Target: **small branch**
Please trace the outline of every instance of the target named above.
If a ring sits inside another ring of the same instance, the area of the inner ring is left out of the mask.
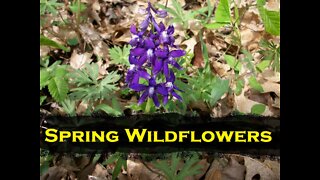
[[[165,178],[166,180],[166,176],[165,176],[162,174],[156,171],[155,171],[148,166],[142,159],[141,157],[140,159],[141,163],[150,171],[153,173],[154,173]]]

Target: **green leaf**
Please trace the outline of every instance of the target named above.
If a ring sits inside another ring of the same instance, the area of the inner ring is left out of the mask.
[[[113,108],[106,104],[101,104],[97,106],[96,105],[95,111],[101,110],[105,112],[110,115],[117,116],[123,115],[121,114],[123,113]]]
[[[67,73],[66,66],[58,66],[56,69],[55,67],[54,76],[58,78],[64,79]]]
[[[186,160],[186,161],[181,171],[179,172],[177,180],[178,179],[183,180],[187,178],[185,177],[192,176],[196,175],[200,173],[201,173],[201,169],[202,167],[198,164],[197,163],[199,160],[200,159],[196,156],[192,156],[190,159]]]
[[[76,37],[74,38],[68,39],[67,42],[70,46],[74,46],[78,44],[79,42],[78,43],[78,38]]]
[[[117,83],[115,82],[119,81],[121,76],[117,74],[117,71],[114,71],[109,74],[107,75],[106,76],[101,82],[101,85],[106,87],[110,87],[110,91],[111,90],[115,90],[114,88],[116,87],[112,85],[111,84]],[[112,86],[112,89],[111,87]]]
[[[256,66],[259,71],[262,72],[268,67],[269,67],[270,63],[270,60],[264,60],[262,61],[258,64]]]
[[[122,113],[123,115],[122,110],[118,101],[116,97],[112,97],[112,107],[117,111],[121,113],[122,116]]]
[[[69,88],[68,87],[68,83],[63,79],[55,77],[51,78],[53,79],[50,79],[48,86],[49,91],[52,96],[57,102],[61,102],[62,101],[66,98]]]
[[[71,11],[76,14],[76,12],[77,14],[79,10],[79,6],[78,2],[79,0],[75,1],[73,2],[75,3],[73,3],[69,6]],[[80,3],[80,12],[82,12],[86,9],[86,5],[84,3]]]
[[[276,11],[270,11],[264,8],[265,0],[257,0],[257,7],[259,11],[259,13],[265,27],[266,32],[270,33],[270,34],[278,36],[279,34],[280,36],[280,12]]]
[[[129,56],[131,47],[130,45],[127,45],[122,48],[124,49],[122,49],[119,47],[115,46],[115,47],[110,49],[109,52],[111,60],[111,63],[116,64],[120,64],[128,66],[130,66],[129,60]]]
[[[109,157],[108,158],[108,159],[103,162],[102,165],[107,165],[113,163],[117,160],[118,160],[119,156],[120,158],[120,153],[117,152],[113,154]]]
[[[215,78],[212,84],[211,83],[212,87],[210,94],[210,100],[209,102],[211,106],[214,106],[219,99],[229,90],[229,81],[228,79],[224,80],[219,78],[220,77],[215,77]]]
[[[245,58],[241,60],[246,64],[244,64],[254,75],[255,73],[255,67],[252,61],[253,61],[253,57],[251,53],[248,51],[244,49],[242,51],[245,56]]]
[[[57,13],[57,9],[59,6],[63,6],[65,4],[61,3],[59,3],[55,2],[58,0],[40,0],[40,15],[42,15],[46,13],[47,12],[52,13],[50,14],[56,15]]]
[[[189,159],[185,159],[185,164],[181,167],[177,166],[182,159],[179,158],[178,153],[172,153],[171,159],[171,163],[169,165],[166,160],[156,161],[153,162],[154,167],[158,169],[163,172],[163,173],[166,177],[166,179],[171,180],[182,180],[186,179],[186,177],[192,176],[200,173],[201,167],[199,164],[195,165],[199,160],[198,156],[192,155]]]
[[[71,49],[67,48],[64,46],[46,37],[42,35],[40,35],[40,45],[48,46],[58,48],[63,50],[67,52],[71,51],[69,50]]]
[[[50,77],[51,79],[50,74],[46,69],[41,69],[40,72],[40,90],[44,87],[49,83],[49,82]]]
[[[219,5],[218,3],[217,9],[215,13],[215,18],[216,22],[223,23],[228,23],[232,22],[229,20],[231,20],[230,9],[228,0],[220,0]]]
[[[167,7],[163,6],[165,5],[159,4],[155,4],[160,8],[166,10],[167,12],[171,14],[175,17],[178,17],[178,15],[175,11],[174,9]]]
[[[260,91],[258,92],[262,93],[264,92],[263,88],[254,76],[251,76],[249,79],[249,83],[250,87],[254,89],[255,90]]]
[[[251,113],[254,114],[260,115],[263,114],[266,108],[267,107],[263,104],[257,104],[253,105],[251,109]]]
[[[54,72],[57,67],[58,67],[61,62],[62,61],[56,61],[51,65],[49,65],[51,66],[47,68],[47,71],[52,72]]]
[[[112,174],[112,180],[115,180],[121,171],[122,166],[126,167],[126,160],[120,157],[117,162]]]
[[[64,111],[66,111],[64,112],[70,116],[75,116],[76,114],[76,108],[75,101],[73,101],[68,98],[67,98],[65,99],[61,102],[61,106],[62,105]]]
[[[90,79],[94,82],[96,83],[97,80],[99,75],[99,67],[97,63],[91,63],[93,64],[86,63],[85,65],[85,69],[88,76],[89,74]]]
[[[242,90],[244,87],[244,82],[245,84],[244,80],[238,80],[236,84],[235,94],[237,95],[237,96],[241,94]]]
[[[240,72],[241,68],[241,63],[234,58],[236,57],[229,55],[225,54],[224,57],[224,58],[229,66],[239,72]]]
[[[47,97],[48,96],[40,96],[40,107],[42,105],[44,101]]]

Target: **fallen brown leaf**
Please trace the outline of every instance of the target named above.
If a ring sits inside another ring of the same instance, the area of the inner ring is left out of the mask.
[[[259,177],[259,179],[270,180],[277,180],[281,178],[277,177],[275,173],[265,164],[261,163],[261,162],[256,160],[249,157],[244,157],[245,164],[246,168],[246,173],[245,180],[252,180],[254,176],[255,177]]]
[[[90,63],[92,61],[91,56],[92,58],[92,53],[90,53],[86,52],[82,54],[77,52],[77,50],[74,50],[70,58],[70,66],[75,69],[82,69],[80,68],[84,67],[85,63]]]

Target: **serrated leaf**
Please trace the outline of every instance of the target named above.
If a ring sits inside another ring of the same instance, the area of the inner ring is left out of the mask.
[[[224,23],[228,23],[232,22],[229,20],[231,20],[230,9],[228,0],[220,0],[219,5],[218,3],[217,9],[215,13],[215,18],[216,22]]]
[[[76,115],[76,110],[75,101],[73,101],[68,98],[67,98],[65,99],[61,102],[61,104],[63,109],[65,113],[69,115],[69,116],[73,116]]]
[[[224,58],[229,66],[239,72],[240,72],[241,68],[241,63],[234,58],[236,57],[229,55],[225,54],[224,57]]]
[[[48,96],[40,96],[40,107],[44,101],[47,97]]]
[[[48,46],[58,48],[63,50],[67,52],[71,51],[69,50],[71,49],[67,48],[64,46],[46,37],[42,35],[40,35],[40,45]]]
[[[58,78],[64,79],[67,73],[66,67],[64,66],[59,66],[55,69],[54,74],[54,76]]]
[[[49,83],[50,75],[50,73],[45,69],[41,69],[40,72],[40,90],[44,87]]]
[[[48,86],[49,91],[52,97],[58,102],[59,102],[63,101],[66,97],[69,89],[68,88],[68,83],[63,79],[55,77],[52,77],[54,78],[50,79]]]
[[[85,69],[87,72],[87,73],[91,79],[91,81],[92,79],[95,83],[99,75],[99,68],[98,64],[94,63],[90,64],[86,63],[85,65]]]
[[[94,84],[94,81],[91,80],[86,73],[80,70],[77,70],[72,73],[68,74],[68,75],[72,82],[76,84],[77,86],[81,86],[86,85]]]
[[[257,0],[257,7],[259,11],[259,13],[265,27],[266,32],[270,33],[270,34],[278,36],[279,34],[280,36],[280,12],[276,11],[270,11],[264,8],[265,0]]]
[[[219,99],[229,90],[229,81],[228,79],[224,80],[219,78],[220,77],[215,77],[215,78],[211,85],[212,85],[212,88],[210,94],[210,100],[209,102],[211,106],[214,106]]]
[[[61,62],[62,61],[55,61],[51,66],[47,68],[47,71],[51,71],[51,72],[55,71],[55,70],[59,65]]]
[[[101,85],[104,86],[108,86],[108,84],[113,84],[120,80],[120,75],[118,75],[116,71],[112,72],[110,74],[106,75],[106,77],[101,81]]]
[[[173,180],[182,180],[186,179],[186,177],[195,175],[200,173],[201,166],[197,164],[198,165],[194,165],[199,161],[198,157],[193,155],[191,158],[185,160],[185,163],[180,169],[178,165],[181,160],[178,156],[178,153],[173,153],[171,158],[171,162],[169,165],[166,160],[158,161],[153,162],[154,167],[162,171],[163,173],[166,177],[166,179]]]
[[[262,86],[261,85],[254,76],[251,76],[249,79],[249,83],[250,87],[257,91],[259,91],[261,93],[265,92],[264,91]]]
[[[106,104],[101,104],[97,106],[96,105],[95,111],[101,110],[105,112],[110,115],[117,116],[123,115],[121,114],[123,113],[113,108]]]
[[[116,64],[120,64],[128,66],[130,66],[129,60],[128,60],[130,52],[131,46],[129,45],[124,46],[121,50],[121,48],[116,46],[115,47],[110,49],[109,51],[111,60],[111,63]]]
[[[186,177],[196,175],[200,173],[201,171],[201,166],[199,164],[195,164],[199,161],[198,157],[194,156],[191,157],[191,158],[186,161],[181,171],[179,172],[178,177],[177,179],[182,180],[184,180]]]
[[[254,114],[260,115],[263,114],[266,108],[267,107],[263,104],[257,104],[253,105],[251,109],[251,113]]]

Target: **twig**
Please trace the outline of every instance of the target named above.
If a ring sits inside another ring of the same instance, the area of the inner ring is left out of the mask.
[[[147,169],[153,173],[154,173],[165,178],[166,178],[166,176],[156,171],[155,171],[148,166],[142,159],[141,157],[139,158],[141,162]]]

